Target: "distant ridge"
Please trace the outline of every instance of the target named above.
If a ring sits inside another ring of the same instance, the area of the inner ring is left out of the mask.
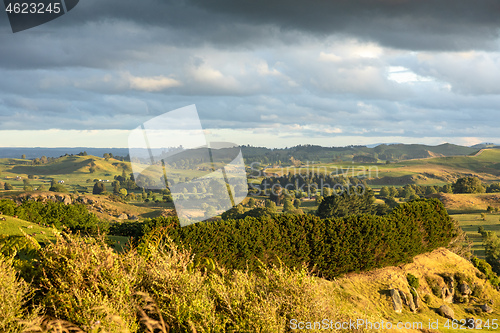
[[[500,148],[499,144],[491,143],[484,142],[484,143],[475,144],[475,145],[469,147],[474,148],[480,149],[491,148]]]
[[[403,145],[402,143],[398,142],[395,142],[391,143],[379,143],[367,145],[365,146],[369,148],[374,148],[380,145],[388,145],[386,146],[393,145]]]
[[[34,147],[30,148],[20,147],[0,147],[0,158],[20,158],[24,154],[27,159],[39,158],[42,156],[51,157],[55,158],[67,154],[71,155],[71,154],[75,155],[85,151],[89,155],[101,157],[106,153],[111,153],[115,156],[128,156],[128,148],[100,148],[78,147],[66,147],[52,148]]]
[[[479,150],[496,146],[492,144],[477,145],[470,147],[446,143],[434,146],[419,144],[383,143],[384,144],[361,145],[353,145],[341,147],[325,147],[317,145],[301,145],[285,148],[278,148],[254,147],[247,145],[240,146],[246,161],[258,161],[265,160],[272,163],[280,161],[288,161],[292,155],[296,159],[304,161],[330,161],[339,159],[346,160],[351,160],[355,157],[360,158],[371,158],[378,161],[395,160],[404,160],[444,156],[462,156],[476,154]],[[129,153],[129,148],[108,148],[74,147],[45,148],[41,147],[0,147],[0,158],[20,158],[23,154],[28,159],[39,158],[43,156],[55,158],[66,155],[76,155],[82,152],[99,157],[106,153],[110,153],[116,156],[126,157]]]

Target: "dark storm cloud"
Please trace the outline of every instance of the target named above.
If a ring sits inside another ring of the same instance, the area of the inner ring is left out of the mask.
[[[500,98],[500,56],[497,52],[500,5],[495,1],[435,0],[393,1],[259,0],[182,0],[176,1],[84,0],[71,12],[45,25],[15,34],[0,17],[0,129],[130,129],[159,114],[195,103],[201,117],[209,129],[267,129],[274,134],[282,132],[318,136],[348,135],[380,136],[397,134],[418,137],[477,135],[496,136],[498,126],[493,121]],[[400,67],[429,80],[424,82],[409,79],[401,83],[389,78],[391,67]]]
[[[307,31],[320,36],[338,33],[342,33],[372,40],[387,46],[408,49],[424,49],[451,50],[490,47],[490,42],[497,36],[500,25],[500,3],[495,0],[476,1],[464,0],[420,0],[416,1],[404,0],[361,0],[357,1],[347,0],[334,1],[316,0],[244,0],[240,1],[228,0],[192,0],[191,2],[213,13],[225,13],[230,21],[241,21],[256,24],[274,24],[285,30],[289,29]]]
[[[64,35],[66,27],[86,25],[90,22],[113,22],[120,21],[153,28],[147,41],[164,42],[182,46],[208,43],[230,48],[240,45],[247,47],[267,41],[276,43],[276,38],[285,43],[293,43],[301,39],[300,33],[321,38],[335,34],[345,35],[376,42],[389,47],[416,50],[444,50],[491,49],[500,27],[500,3],[496,0],[410,0],[274,0],[173,0],[169,1],[147,0],[139,1],[127,0],[85,0],[65,16],[57,19],[42,29],[59,29],[58,34]],[[131,39],[134,44],[134,32],[127,29],[115,32],[118,39]],[[78,32],[70,30],[73,37],[78,37]],[[168,33],[157,33],[166,28]]]

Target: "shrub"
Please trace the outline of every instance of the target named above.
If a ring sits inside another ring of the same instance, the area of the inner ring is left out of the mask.
[[[442,290],[439,284],[439,280],[437,278],[430,276],[426,276],[425,279],[433,294],[434,295],[439,298],[442,298]]]
[[[410,273],[408,273],[407,276],[407,280],[410,287],[414,287],[412,288],[418,289],[419,285],[419,279]]]
[[[13,268],[12,263],[12,259],[6,258],[0,254],[0,324],[0,332],[21,332],[21,325],[17,322],[23,318],[23,309],[25,305],[26,299],[29,289],[27,283],[17,277],[16,272]]]
[[[330,278],[349,272],[365,270],[408,262],[416,255],[447,245],[456,234],[455,227],[441,202],[436,199],[423,199],[399,205],[393,212],[385,216],[363,215],[353,215],[342,218],[324,219],[310,215],[282,215],[222,221],[195,224],[181,228],[176,218],[158,218],[146,223],[167,226],[161,231],[172,237],[176,243],[191,248],[198,258],[209,257],[213,258],[226,268],[258,270],[260,260],[266,265],[282,263],[293,268],[301,267],[304,262],[309,263],[311,269],[315,267],[316,272],[323,277]]]
[[[470,280],[465,274],[461,273],[455,273],[454,275],[454,279],[456,283],[457,286],[461,284],[466,283],[470,284]]]
[[[55,244],[51,244],[40,252],[40,264],[34,282],[38,290],[38,302],[44,306],[50,316],[69,321],[87,331],[122,331],[126,328],[135,332],[138,328],[135,308],[136,300],[133,295],[137,277],[137,269],[141,262],[138,257],[127,255],[120,256],[105,244],[104,239],[84,238],[76,236],[66,237],[59,236]]]
[[[496,287],[500,285],[500,280],[495,272],[493,272],[491,265],[486,262],[485,260],[477,258],[478,257],[473,256],[471,259],[472,264],[482,273],[483,273],[492,285]]]
[[[481,298],[483,295],[483,286],[479,285],[480,284],[475,284],[472,289],[472,296],[479,298]]]

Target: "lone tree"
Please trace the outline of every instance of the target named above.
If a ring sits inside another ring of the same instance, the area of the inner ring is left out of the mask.
[[[283,202],[285,198],[282,187],[279,185],[273,185],[270,190],[269,199],[270,200],[274,202],[277,206],[280,206]]]
[[[381,188],[379,193],[380,197],[385,198],[387,198],[391,196],[391,193],[388,187],[385,186]]]
[[[100,182],[96,182],[93,188],[93,194],[100,194],[106,191],[104,183],[99,181]]]
[[[485,188],[479,179],[480,178],[474,177],[465,177],[461,178],[459,178],[456,182],[452,184],[453,192],[454,193],[483,193],[485,192]]]
[[[291,198],[285,198],[284,202],[283,211],[284,212],[289,212],[294,210],[296,208],[293,205]]]
[[[364,188],[354,187],[339,194],[335,194],[324,199],[319,206],[317,211],[317,215],[322,218],[328,218],[343,217],[348,215],[361,214],[374,214],[376,211],[376,207],[374,204],[375,198],[373,194],[373,190],[369,188]]]

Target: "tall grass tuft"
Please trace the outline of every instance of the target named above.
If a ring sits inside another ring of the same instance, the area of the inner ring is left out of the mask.
[[[13,259],[5,257],[0,254],[0,332],[20,332],[22,328],[18,321],[24,316],[23,310],[26,300],[25,296],[28,294],[29,287],[27,283],[17,277],[16,272],[13,267]]]
[[[80,327],[87,332],[110,332],[127,331],[136,332],[139,326],[136,320],[136,299],[134,293],[140,262],[128,254],[119,255],[106,245],[103,237],[96,238],[73,236],[58,236],[57,241],[41,251],[39,271],[35,280],[39,293],[39,303],[43,305],[48,315],[68,321]]]
[[[44,333],[82,332],[103,333],[127,332],[289,332],[291,319],[302,321],[320,321],[325,318],[340,319],[333,305],[333,291],[328,282],[315,277],[304,268],[292,269],[283,266],[267,267],[262,264],[258,272],[225,269],[212,259],[197,260],[188,249],[180,248],[162,233],[151,233],[137,248],[121,253],[114,252],[106,243],[103,237],[93,238],[74,235],[58,235],[56,243],[40,249],[38,255],[38,264],[33,273],[31,286],[16,277],[16,271],[10,259],[0,259],[0,311],[5,314],[0,320],[0,331]],[[22,310],[29,297],[31,309],[40,309],[27,313]]]

